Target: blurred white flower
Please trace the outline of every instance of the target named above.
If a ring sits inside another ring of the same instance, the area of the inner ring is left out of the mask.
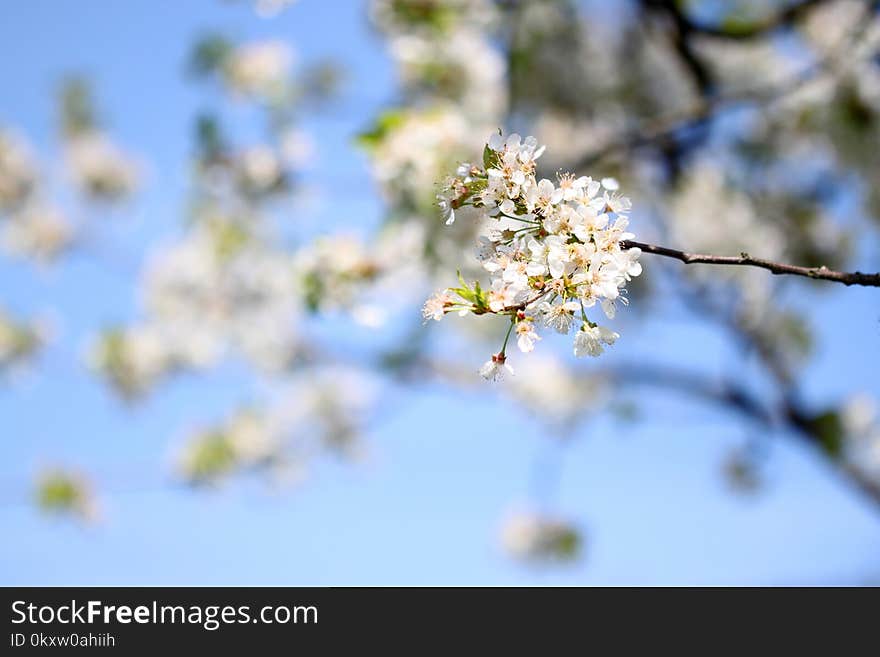
[[[868,473],[880,482],[880,407],[874,398],[865,393],[861,393],[853,396],[845,403],[840,414],[841,422],[844,433],[844,453],[854,466]]]
[[[65,145],[66,165],[72,180],[83,192],[100,199],[116,200],[131,195],[136,189],[140,177],[139,166],[131,157],[122,151],[105,134],[93,131],[75,133],[68,138]]]
[[[506,103],[505,61],[483,32],[473,29],[459,29],[441,38],[431,38],[423,34],[408,33],[392,38],[390,43],[391,53],[400,68],[402,80],[406,86],[445,98],[458,100],[465,112],[476,117],[493,117],[503,111]]]
[[[264,145],[248,147],[240,153],[237,160],[238,170],[240,182],[244,190],[257,194],[266,194],[277,188],[284,179],[284,170],[281,160],[272,148]]]
[[[301,130],[293,128],[287,128],[280,138],[281,153],[286,165],[297,169],[302,168],[314,158],[315,152],[315,145],[310,135]]]
[[[164,377],[182,368],[202,368],[214,362],[219,354],[218,344],[199,330],[197,326],[189,326],[173,322],[139,324],[126,328],[116,328],[104,330],[90,346],[87,356],[88,364],[109,382],[118,393],[127,399],[134,400],[148,393]]]
[[[306,307],[314,311],[347,310],[361,324],[372,327],[381,325],[408,300],[421,291],[425,275],[423,262],[424,242],[424,228],[414,220],[389,226],[380,233],[375,243],[369,245],[354,235],[342,234],[325,236],[302,248],[295,256],[295,267],[297,278],[302,281],[303,294]]]
[[[287,92],[291,72],[294,60],[294,53],[289,45],[280,40],[266,40],[241,45],[232,51],[225,62],[224,70],[225,78],[229,86],[235,93],[270,103],[281,100]]]
[[[254,4],[257,15],[263,18],[270,18],[277,15],[297,2],[297,0],[255,0]]]
[[[45,262],[53,260],[71,245],[74,237],[73,227],[56,207],[40,202],[31,202],[10,216],[2,227],[2,245],[12,254],[33,258]]]
[[[579,555],[581,547],[581,538],[578,529],[567,521],[530,511],[513,513],[505,520],[501,532],[501,544],[505,551],[512,557],[519,560],[536,562],[569,561],[576,559]]]
[[[0,211],[14,209],[25,201],[37,184],[37,168],[30,148],[21,137],[6,129],[0,127]]]
[[[749,197],[726,184],[724,173],[717,164],[701,160],[690,168],[680,186],[669,199],[670,234],[674,245],[687,245],[689,251],[726,254],[748,253],[753,256],[776,260],[783,258],[786,241],[778,226],[761,218]],[[749,268],[735,267],[723,269],[697,268],[686,269],[686,274],[705,282],[723,280],[739,285],[746,305],[763,309],[769,301],[771,281],[760,271]]]
[[[602,382],[594,377],[576,376],[565,362],[548,351],[532,354],[517,365],[517,374],[504,389],[520,404],[542,419],[562,425],[573,422],[579,416],[596,408],[604,398]]]

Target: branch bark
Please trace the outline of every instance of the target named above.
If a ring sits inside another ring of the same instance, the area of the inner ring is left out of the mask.
[[[824,266],[816,267],[806,267],[781,263],[759,258],[755,258],[744,252],[737,256],[721,256],[686,252],[666,247],[629,240],[625,240],[620,243],[623,249],[638,248],[644,252],[676,259],[686,264],[705,264],[735,266],[750,266],[765,269],[776,275],[793,275],[840,283],[849,286],[854,285],[880,287],[880,273],[844,272],[832,270]]]

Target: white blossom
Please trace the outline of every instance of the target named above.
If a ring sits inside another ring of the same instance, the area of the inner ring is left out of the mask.
[[[460,175],[446,185],[450,193],[442,198],[445,207],[454,204],[471,204],[483,211],[483,220],[493,228],[480,238],[477,259],[490,277],[489,286],[463,284],[429,300],[424,313],[432,319],[438,319],[447,311],[466,309],[476,314],[492,313],[509,315],[516,327],[517,343],[522,352],[532,352],[539,337],[534,327],[539,323],[566,335],[577,321],[581,323],[574,342],[575,356],[598,355],[620,335],[589,320],[586,311],[599,303],[607,317],[614,318],[619,303],[626,306],[625,284],[641,272],[639,248],[622,248],[622,242],[635,237],[628,229],[629,199],[618,192],[619,183],[608,177],[598,182],[589,177],[560,173],[558,187],[548,179],[536,179],[536,161],[544,151],[535,138],[493,133],[486,144],[483,170],[471,165],[458,171]],[[503,350],[480,371],[487,378],[494,378],[505,363]]]
[[[23,203],[37,184],[37,168],[30,147],[19,136],[8,130],[0,128],[0,210],[12,209]]]
[[[73,228],[62,213],[55,206],[36,201],[29,203],[20,210],[12,214],[2,226],[2,244],[12,254],[33,258],[43,261],[51,261],[72,244],[74,233]]]
[[[524,353],[528,353],[534,350],[535,343],[541,339],[535,330],[533,322],[523,320],[516,325],[517,343],[520,350]]]
[[[502,353],[494,355],[480,368],[479,373],[484,379],[492,381],[500,381],[508,374],[513,375],[513,368],[506,362],[506,356]]]
[[[267,40],[243,44],[237,47],[228,57],[224,66],[224,76],[229,86],[235,93],[267,102],[273,102],[281,99],[286,92],[294,58],[293,51],[287,43],[279,40]]]
[[[103,133],[92,131],[85,131],[71,136],[66,142],[66,165],[73,182],[84,192],[97,198],[116,199],[123,198],[134,192],[138,184],[140,176],[140,167],[129,155],[125,153]]]
[[[581,357],[587,355],[594,357],[601,355],[604,351],[604,345],[613,345],[615,341],[619,338],[619,334],[605,327],[597,326],[591,326],[584,324],[576,334],[574,344],[574,356]]]
[[[580,547],[580,536],[577,528],[565,520],[532,511],[522,511],[511,515],[505,520],[501,533],[501,543],[504,550],[513,558],[526,561],[567,561],[577,557]]]

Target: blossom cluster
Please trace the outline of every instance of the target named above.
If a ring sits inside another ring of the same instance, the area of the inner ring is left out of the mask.
[[[42,188],[46,185],[41,179],[38,166],[29,144],[11,130],[0,128],[0,225],[0,247],[12,255],[19,257],[31,257],[41,262],[50,262],[71,246],[74,237],[72,225],[54,203],[45,198]]]
[[[6,129],[0,129],[0,211],[13,209],[23,203],[37,184],[37,172],[30,149],[18,136]]]
[[[269,102],[273,102],[283,97],[290,82],[290,76],[294,60],[294,53],[288,44],[279,40],[266,40],[243,44],[233,49],[223,63],[223,77],[229,88],[242,97]]]
[[[371,243],[348,233],[330,234],[322,236],[298,250],[294,258],[295,275],[298,282],[303,306],[310,312],[346,311],[358,324],[374,328],[384,324],[389,316],[403,304],[419,296],[425,276],[422,256],[425,238],[423,226],[415,219],[387,225]]]
[[[509,337],[515,332],[519,349],[530,353],[540,338],[537,330],[541,325],[566,335],[577,325],[573,348],[576,356],[597,356],[620,335],[588,318],[587,311],[598,304],[609,319],[614,318],[618,304],[626,305],[625,285],[641,272],[639,248],[625,248],[623,243],[634,236],[627,231],[630,200],[619,194],[617,181],[607,178],[599,181],[566,173],[559,174],[557,183],[536,177],[536,161],[544,151],[533,137],[492,135],[484,150],[482,165],[462,164],[437,198],[447,225],[454,221],[456,209],[467,205],[480,208],[488,226],[481,238],[476,256],[491,278],[487,290],[477,282],[471,287],[460,278],[460,287],[449,288],[431,297],[424,306],[424,318],[439,320],[448,312],[507,315],[511,323],[503,347],[480,370],[486,379],[496,379],[510,368],[504,355]]]
[[[216,424],[198,429],[187,436],[177,456],[178,475],[191,485],[217,484],[236,473],[247,471],[266,471],[282,484],[303,475],[310,461],[325,453],[347,459],[357,459],[365,452],[361,440],[376,393],[374,379],[361,369],[327,365],[314,368],[300,374],[274,401],[242,408]]]
[[[844,435],[844,457],[871,478],[880,481],[880,407],[876,399],[866,393],[858,393],[845,403],[840,414],[841,425]]]
[[[137,189],[141,175],[139,166],[132,156],[125,152],[104,133],[93,127],[68,136],[65,145],[65,163],[70,177],[75,186],[94,200],[120,200],[133,194]]]
[[[430,222],[436,182],[466,154],[481,147],[485,134],[497,124],[507,107],[506,65],[493,37],[493,28],[499,21],[497,9],[491,1],[484,0],[372,0],[369,12],[375,25],[387,38],[390,54],[401,81],[404,104],[379,115],[369,129],[360,135],[361,145],[369,152],[373,173],[389,205],[400,214],[415,214]],[[430,229],[425,235],[437,243]]]
[[[106,328],[90,345],[87,355],[88,365],[106,379],[123,398],[132,401],[144,395],[163,377],[174,371],[208,366],[217,360],[218,348],[205,333],[194,330],[194,326],[181,323],[172,325],[154,322],[124,327]]]
[[[531,562],[568,562],[578,557],[582,547],[582,537],[578,528],[566,520],[533,511],[524,510],[508,516],[501,530],[501,543],[504,550],[514,559]]]

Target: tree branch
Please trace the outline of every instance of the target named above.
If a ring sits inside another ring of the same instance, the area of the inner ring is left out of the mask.
[[[612,137],[583,155],[567,168],[574,170],[587,168],[619,152],[625,153],[638,148],[655,145],[674,138],[680,133],[699,128],[716,117],[719,112],[741,104],[756,104],[765,108],[788,97],[833,68],[836,62],[853,49],[855,45],[863,39],[866,31],[871,24],[871,14],[880,11],[880,0],[872,0],[867,4],[865,17],[852,32],[841,38],[829,54],[782,82],[707,96],[702,96],[690,107],[663,117],[647,120]]]
[[[609,380],[618,383],[653,386],[666,390],[673,390],[732,410],[771,429],[786,429],[826,455],[838,474],[876,504],[880,504],[880,481],[873,477],[839,454],[830,454],[817,432],[811,415],[798,407],[791,399],[783,400],[778,408],[766,406],[764,401],[733,379],[719,379],[698,373],[657,364],[635,363],[608,368],[600,372]]]
[[[815,279],[841,283],[847,286],[854,285],[880,287],[880,273],[842,272],[831,270],[824,266],[816,267],[806,267],[774,262],[769,260],[755,258],[744,252],[737,256],[720,256],[685,252],[667,247],[626,240],[620,243],[623,249],[638,248],[644,252],[676,259],[686,264],[701,264],[749,266],[765,269],[776,275],[795,275]]]
[[[601,381],[615,385],[645,386],[678,393],[734,412],[770,430],[781,430],[817,450],[826,457],[834,470],[880,508],[880,481],[872,477],[840,454],[832,454],[817,433],[813,416],[799,407],[792,399],[783,399],[776,403],[768,402],[765,395],[749,390],[739,378],[714,376],[665,364],[639,361],[614,365],[596,369],[582,369],[577,372],[581,381]],[[426,375],[440,381],[470,388],[477,385],[479,381],[472,368],[448,358],[436,359],[420,354],[411,354],[410,358],[398,363],[390,373],[404,383],[424,382]]]

